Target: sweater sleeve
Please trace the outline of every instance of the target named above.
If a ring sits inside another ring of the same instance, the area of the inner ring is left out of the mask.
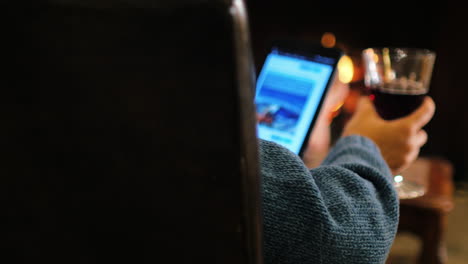
[[[395,236],[398,222],[398,200],[391,182],[391,174],[377,147],[368,139],[358,136],[349,136],[339,140],[320,167],[309,171],[298,156],[278,145],[267,141],[260,141],[260,151],[261,171],[263,179],[264,249],[265,263],[367,263],[384,263]]]

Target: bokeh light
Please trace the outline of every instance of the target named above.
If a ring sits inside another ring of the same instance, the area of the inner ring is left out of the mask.
[[[336,42],[336,38],[334,34],[329,32],[325,32],[322,36],[321,41],[322,46],[327,48],[331,48],[335,46]]]
[[[354,74],[354,67],[352,59],[349,56],[345,55],[339,60],[338,65],[339,80],[344,83],[348,83],[352,81]]]

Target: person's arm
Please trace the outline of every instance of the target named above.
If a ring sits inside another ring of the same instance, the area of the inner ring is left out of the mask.
[[[265,141],[260,142],[261,164],[263,180],[264,236],[265,263],[383,263],[388,253],[395,235],[398,219],[398,203],[395,192],[390,181],[390,171],[375,145],[368,139],[358,136],[349,136],[339,140],[321,166],[313,170],[309,171],[299,157],[279,145]]]
[[[394,238],[398,222],[398,200],[391,181],[393,173],[397,173],[406,167],[416,158],[420,148],[427,141],[427,134],[421,129],[433,117],[435,106],[431,98],[427,97],[421,107],[407,117],[396,120],[386,121],[380,118],[367,98],[361,99],[355,113],[343,130],[343,136],[332,149],[322,164],[310,172],[300,158],[279,145],[264,141],[260,141],[260,156],[263,184],[264,242],[266,263],[384,263]]]

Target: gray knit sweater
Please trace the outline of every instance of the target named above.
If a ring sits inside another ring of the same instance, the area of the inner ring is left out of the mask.
[[[390,171],[373,142],[361,136],[349,136],[339,140],[320,167],[309,171],[299,157],[279,145],[266,141],[260,141],[261,170],[263,179],[264,248],[265,263],[292,263],[296,264],[313,263],[327,263],[345,264],[360,263],[371,264],[384,263],[396,233],[398,218],[398,200],[390,180]]]

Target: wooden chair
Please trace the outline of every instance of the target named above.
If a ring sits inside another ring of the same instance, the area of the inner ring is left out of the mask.
[[[409,232],[414,234],[420,238],[422,246],[419,255],[418,263],[423,264],[442,264],[447,263],[447,250],[444,242],[444,238],[447,227],[447,221],[448,213],[453,209],[454,205],[453,197],[454,191],[454,187],[452,178],[453,170],[452,164],[447,160],[440,158],[420,158],[408,169],[401,174],[405,176],[421,183],[427,187],[427,191],[425,195],[419,198],[403,200],[400,201],[400,215],[399,232]]]
[[[4,72],[0,109],[1,120],[0,201],[2,224],[0,228],[0,245],[3,259],[16,263],[235,263],[261,263],[260,187],[253,101],[254,77],[245,11],[241,1],[108,0],[104,1],[72,0],[45,0],[41,1],[13,1],[2,5],[3,17],[9,23],[2,23],[2,36],[8,55],[2,61]]]

